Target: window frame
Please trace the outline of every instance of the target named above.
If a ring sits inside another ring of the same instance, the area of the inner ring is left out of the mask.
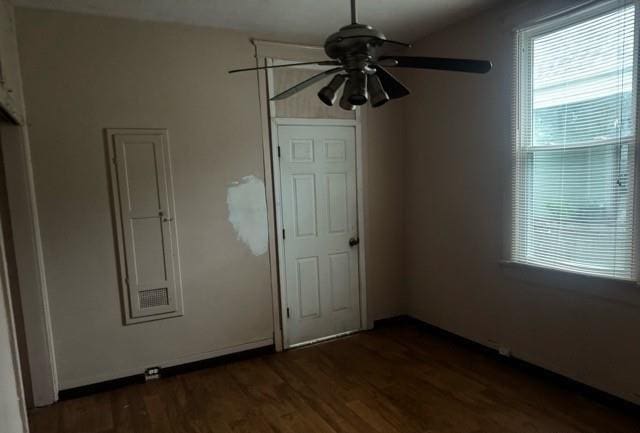
[[[639,285],[640,220],[640,131],[640,98],[638,94],[640,79],[640,0],[606,0],[578,7],[530,22],[514,29],[514,75],[512,117],[512,140],[511,144],[512,166],[509,175],[510,198],[508,211],[509,221],[504,253],[507,259],[500,262],[512,269],[523,270],[536,274],[549,271],[557,276],[559,280],[566,281],[567,276],[581,280],[605,280],[634,285]],[[518,183],[521,178],[521,170],[526,169],[520,165],[518,156],[524,151],[533,155],[537,150],[522,150],[523,137],[532,137],[531,122],[523,126],[524,112],[532,119],[531,107],[533,95],[532,89],[533,43],[534,39],[631,5],[635,5],[634,39],[635,47],[633,63],[632,102],[635,112],[635,132],[633,138],[625,140],[629,146],[634,148],[634,158],[629,163],[629,170],[633,179],[632,208],[633,230],[632,237],[633,271],[630,279],[618,277],[594,274],[562,268],[560,264],[556,267],[515,260],[515,252],[523,230],[522,226],[526,221],[518,220],[516,213]]]

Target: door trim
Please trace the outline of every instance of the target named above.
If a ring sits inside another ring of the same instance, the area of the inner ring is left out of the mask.
[[[59,389],[51,315],[42,241],[40,220],[38,215],[30,139],[27,127],[3,123],[0,133],[5,162],[6,180],[14,240],[14,244],[23,246],[22,253],[15,251],[19,267],[18,274],[20,281],[30,281],[29,285],[20,283],[20,294],[22,298],[22,307],[25,318],[25,330],[33,399],[32,403],[36,407],[49,405],[57,401]],[[25,277],[32,274],[33,278]]]
[[[260,109],[261,137],[268,225],[270,282],[272,294],[272,311],[274,335],[274,344],[276,351],[283,351],[283,311],[281,307],[281,293],[278,233],[283,233],[278,230],[275,200],[276,196],[274,177],[277,169],[278,177],[280,172],[279,166],[274,165],[274,153],[272,149],[272,134],[274,122],[277,117],[274,103],[269,101],[269,97],[274,94],[273,75],[270,70],[256,72],[258,87],[258,101]],[[364,129],[362,125],[366,125],[366,110],[356,109],[356,120],[348,121],[356,124],[356,163],[358,215],[358,223],[361,247],[359,257],[361,329],[371,329],[374,322],[369,320],[367,299],[365,255],[366,235],[364,189],[366,178],[366,171],[363,164],[366,154],[362,144]],[[293,61],[315,61],[327,58],[323,48],[319,46],[312,46],[251,39],[254,49],[256,66],[265,66],[273,63],[275,59]],[[301,122],[305,121],[318,122],[324,119],[281,119],[279,121]],[[340,120],[333,120],[334,124],[339,124]]]
[[[13,307],[11,292],[11,283],[9,279],[9,274],[4,237],[0,235],[0,297],[5,305],[6,323],[9,346],[1,349],[7,351],[10,359],[9,366],[12,370],[15,382],[15,394],[11,397],[16,397],[20,414],[22,430],[23,433],[28,433],[28,417],[25,397],[22,367],[20,360],[17,333],[16,335],[15,308],[21,308],[18,306]],[[2,231],[2,226],[5,221],[0,220],[0,234]],[[14,390],[8,389],[11,394]]]
[[[283,348],[298,346],[301,344],[288,345],[288,330],[285,325],[287,319],[286,314],[287,304],[284,261],[283,220],[281,181],[281,172],[277,148],[279,143],[278,132],[278,126],[344,126],[353,127],[355,132],[356,156],[356,191],[358,236],[360,240],[358,259],[358,280],[360,311],[360,330],[367,329],[367,305],[365,267],[365,250],[366,240],[364,224],[364,204],[362,142],[361,122],[357,112],[355,120],[333,119],[279,118],[271,117],[271,148],[275,215],[278,275],[280,316]],[[336,336],[328,336],[322,338],[332,338]]]

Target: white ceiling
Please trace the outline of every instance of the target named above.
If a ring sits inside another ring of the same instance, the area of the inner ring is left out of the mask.
[[[349,0],[14,0],[15,5],[20,6],[157,21],[164,21],[236,29],[282,41],[321,44],[328,35],[351,21]],[[369,24],[380,29],[390,38],[412,42],[434,30],[479,11],[499,2],[499,0],[360,0],[358,4],[359,10],[359,22]]]

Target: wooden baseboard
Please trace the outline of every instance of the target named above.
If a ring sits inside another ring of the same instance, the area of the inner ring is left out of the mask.
[[[412,325],[429,334],[448,339],[457,343],[486,354],[512,368],[516,368],[535,376],[539,379],[577,392],[595,402],[636,415],[640,414],[640,405],[578,381],[513,356],[503,356],[495,349],[420,320],[408,315],[401,315],[374,321],[374,328],[382,328],[390,326],[407,325]]]
[[[160,374],[161,378],[173,376],[237,361],[254,358],[275,352],[275,345],[270,345],[256,348],[227,354],[202,360],[162,368]],[[92,384],[75,387],[59,391],[59,400],[67,400],[112,390],[133,384],[145,383],[145,375],[141,373],[111,380],[104,381]]]
[[[396,325],[401,324],[408,324],[420,322],[408,315],[397,315],[399,316],[394,316],[386,318],[380,319],[374,321],[374,329],[383,327]]]

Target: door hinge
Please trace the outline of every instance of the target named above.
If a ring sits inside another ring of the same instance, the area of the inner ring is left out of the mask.
[[[282,230],[282,235],[283,239],[286,239],[286,232],[284,228]]]
[[[286,309],[286,312],[287,318],[290,318],[290,310],[288,306]]]
[[[279,159],[281,156],[281,147],[279,146],[277,146],[277,155]]]

